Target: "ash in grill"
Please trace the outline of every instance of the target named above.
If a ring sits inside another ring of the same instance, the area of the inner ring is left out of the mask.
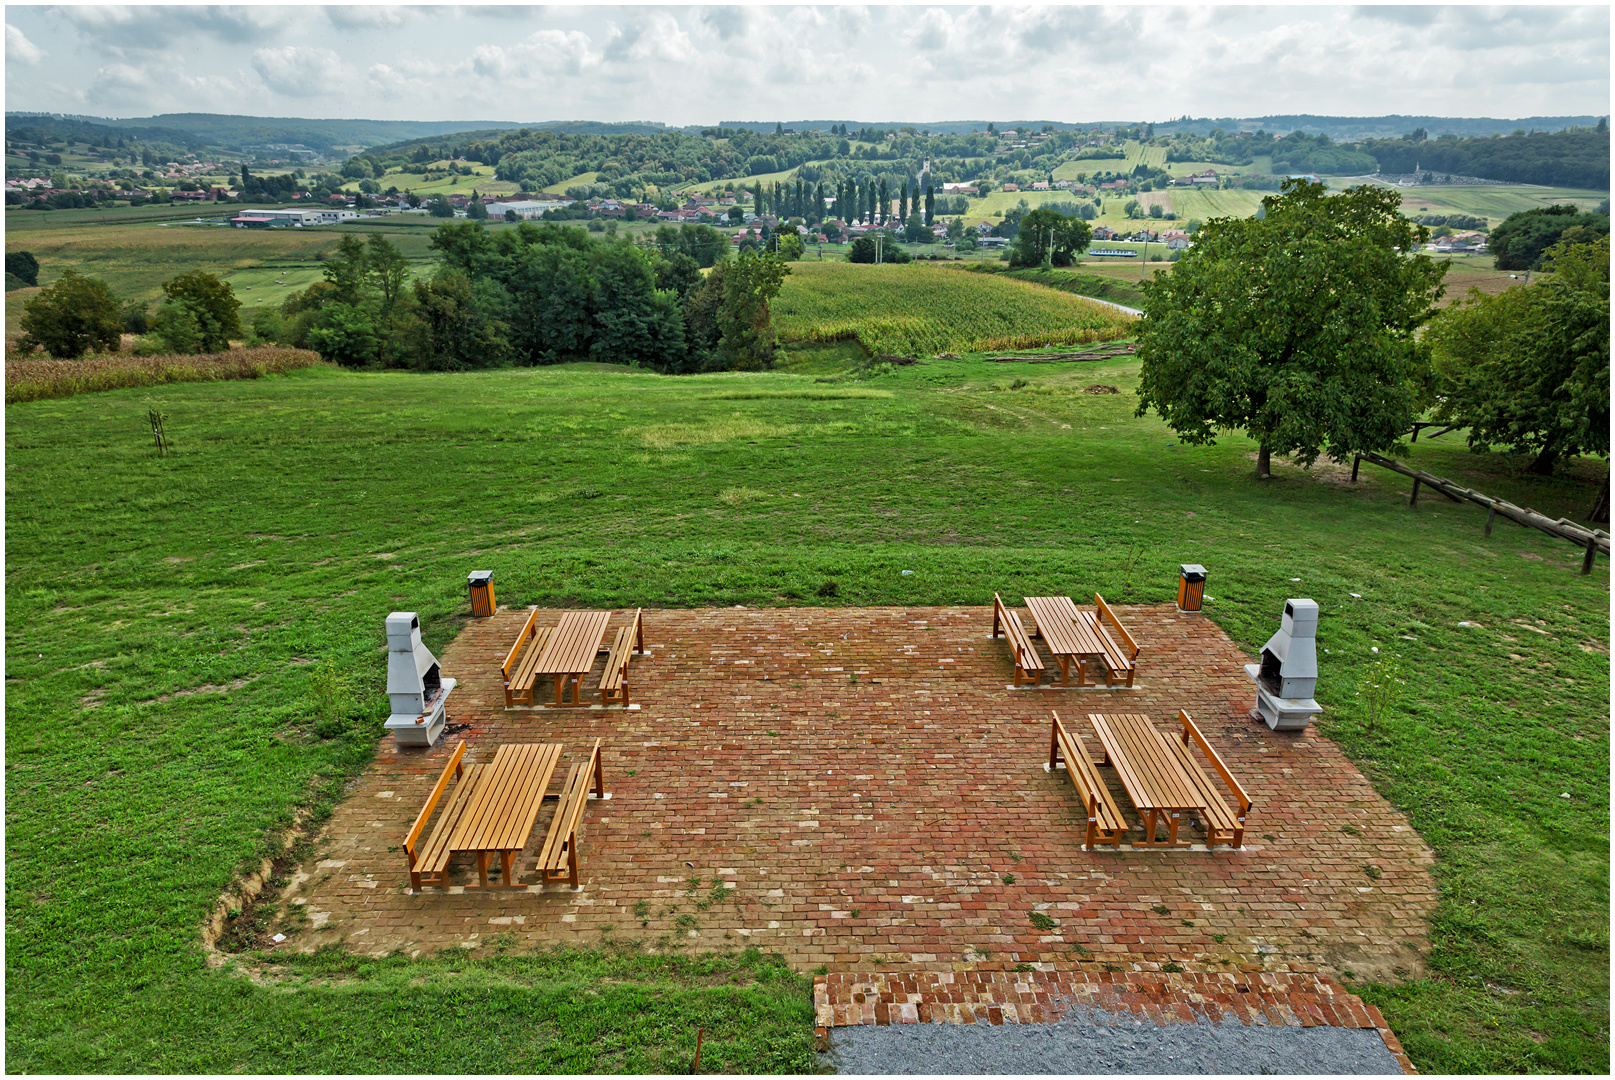
[[[400,745],[431,745],[441,734],[446,724],[446,701],[457,680],[442,677],[439,662],[422,643],[418,617],[414,612],[393,612],[386,619],[386,633],[388,646],[388,691],[391,713],[385,725]]]
[[[1316,638],[1319,615],[1318,605],[1310,599],[1291,599],[1286,601],[1280,629],[1264,645],[1260,665],[1245,665],[1246,672],[1257,686],[1257,701],[1251,717],[1263,720],[1274,730],[1303,729],[1313,716],[1322,711],[1313,698],[1318,676]]]

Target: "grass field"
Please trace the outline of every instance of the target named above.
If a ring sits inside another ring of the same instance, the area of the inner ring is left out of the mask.
[[[495,167],[466,162],[459,164],[471,166],[474,176],[457,175],[428,180],[425,171],[391,172],[375,181],[383,191],[394,186],[401,191],[411,191],[424,198],[437,195],[470,194],[474,191],[484,194],[506,195],[519,192],[519,184],[494,179]],[[343,191],[354,192],[359,191],[359,182],[355,180],[344,185]],[[431,163],[430,167],[440,170],[447,168],[447,160]]]
[[[1593,210],[1610,196],[1608,192],[1529,185],[1433,185],[1395,189],[1402,195],[1402,212],[1411,216],[1427,213],[1460,213],[1487,218],[1490,226],[1496,226],[1512,213],[1557,204],[1573,204],[1585,210]]]
[[[1115,603],[1168,603],[1180,561],[1210,566],[1208,613],[1248,650],[1262,645],[1287,595],[1321,602],[1322,724],[1436,848],[1442,894],[1425,979],[1355,988],[1384,1011],[1421,1071],[1608,1071],[1608,562],[1582,578],[1570,544],[1504,524],[1485,539],[1479,510],[1428,498],[1409,510],[1404,479],[1369,467],[1354,487],[1335,466],[1255,484],[1246,439],[1185,448],[1153,417],[1132,417],[1137,364],[1003,365],[967,360],[924,363],[862,381],[833,348],[791,373],[670,378],[594,366],[430,376],[313,370],[250,382],[173,385],[7,407],[7,1062],[12,1071],[682,1071],[702,1021],[713,1067],[736,1072],[811,1069],[806,985],[763,958],[644,957],[635,945],[578,956],[501,956],[498,939],[455,956],[369,961],[335,952],[268,966],[250,955],[213,968],[199,945],[199,923],[238,868],[255,862],[302,806],[318,821],[371,754],[385,708],[379,617],[403,605],[421,612],[427,645],[440,652],[465,619],[467,568],[494,567],[504,604],[595,607],[771,605],[834,576],[846,605],[983,604],[993,595],[1102,592]],[[1414,445],[1412,463],[1553,515],[1581,513],[1604,472],[1591,463],[1544,483],[1447,438]],[[1388,718],[1370,727],[1353,690],[1372,670],[1371,644],[1413,675]],[[330,659],[350,689],[343,733],[324,739],[313,732],[310,671]],[[143,416],[152,397],[161,397],[176,453],[154,458]],[[763,494],[741,505],[721,496],[742,485]],[[1120,396],[1082,394],[1093,381],[1120,386]]]
[[[1125,335],[1131,320],[1065,293],[997,276],[963,276],[941,266],[797,262],[773,306],[776,328],[783,341],[833,341],[857,338],[869,352],[921,356],[947,351],[962,352],[1111,339]]]
[[[161,282],[177,274],[197,269],[219,274],[236,287],[244,307],[256,307],[264,289],[280,294],[320,279],[320,259],[339,244],[343,233],[351,231],[366,237],[379,230],[422,270],[428,265],[430,232],[440,221],[423,218],[390,218],[374,224],[354,224],[313,229],[237,229],[218,223],[219,210],[153,214],[146,208],[132,208],[128,218],[93,218],[94,210],[7,215],[7,250],[30,250],[40,262],[40,283],[48,285],[68,269],[105,280],[120,298],[153,301],[161,296]],[[12,322],[12,295],[7,295],[8,333]],[[17,216],[24,216],[23,229],[13,226]],[[274,286],[276,280],[285,280],[286,289]],[[205,222],[195,224],[199,212]]]
[[[557,184],[542,188],[544,192],[554,194],[564,194],[569,187],[592,184],[598,176],[598,172],[587,172],[574,176]]]

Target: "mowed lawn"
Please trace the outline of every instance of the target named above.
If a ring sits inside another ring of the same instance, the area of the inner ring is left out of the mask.
[[[1132,416],[1137,366],[926,362],[862,382],[835,362],[798,358],[802,372],[676,378],[591,366],[433,376],[315,371],[249,382],[178,385],[11,406],[6,420],[7,1056],[12,1071],[683,1071],[704,1022],[703,1067],[727,1072],[814,1069],[807,981],[762,957],[654,958],[633,945],[573,957],[500,955],[500,942],[452,956],[366,961],[342,955],[210,966],[198,932],[221,891],[305,807],[317,823],[368,759],[386,710],[382,620],[393,609],[420,611],[428,645],[440,652],[467,618],[466,573],[489,568],[505,605],[641,606],[990,604],[992,594],[1103,593],[1116,604],[1170,602],[1180,562],[1208,566],[1207,613],[1250,650],[1274,632],[1286,596],[1319,601],[1322,724],[1436,847],[1442,895],[1426,977],[1398,986],[1365,986],[1423,1071],[1608,1071],[1608,561],[1582,578],[1575,547],[1507,523],[1483,538],[1481,512],[1428,496],[1410,510],[1404,479],[1368,467],[1355,487],[1336,466],[1256,484],[1246,439],[1189,449],[1153,418]],[[1447,438],[1414,446],[1412,462],[1554,515],[1582,513],[1603,467],[1540,483]],[[1402,663],[1408,683],[1390,716],[1371,729],[1354,694],[1378,647]],[[328,739],[314,733],[310,674],[329,659],[347,682],[345,730]],[[155,458],[144,416],[156,398],[176,451]]]

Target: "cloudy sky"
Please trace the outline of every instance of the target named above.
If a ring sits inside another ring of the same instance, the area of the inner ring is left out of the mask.
[[[279,116],[538,121],[554,119],[649,120],[678,124],[805,119],[909,121],[1038,119],[1068,121],[1280,114],[1493,116],[1608,114],[1610,106],[1610,14],[1608,6],[1444,7],[1336,6],[1213,7],[1040,5],[1011,7],[687,6],[478,7],[330,6],[10,6],[6,6],[6,108],[124,117],[183,111]]]

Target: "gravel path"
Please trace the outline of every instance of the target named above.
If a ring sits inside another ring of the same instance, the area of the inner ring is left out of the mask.
[[[1245,1026],[1236,1020],[1158,1025],[1087,1011],[1055,1024],[971,1025],[936,1023],[832,1028],[828,1062],[841,1074],[1234,1074],[1318,1074],[1401,1075],[1401,1069],[1379,1035],[1372,1030],[1319,1027]]]

